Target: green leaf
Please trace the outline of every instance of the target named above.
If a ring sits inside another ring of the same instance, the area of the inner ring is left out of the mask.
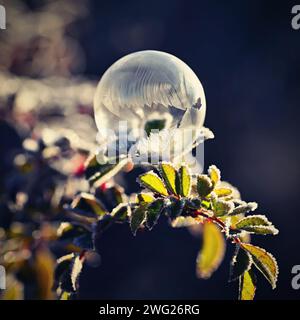
[[[203,222],[203,218],[201,217],[199,217],[195,218],[190,216],[184,217],[185,216],[180,216],[171,221],[171,226],[174,228],[188,227],[193,225],[198,224]]]
[[[251,216],[245,217],[235,224],[235,228],[246,231],[250,233],[263,234],[263,235],[270,234],[274,235],[278,234],[279,231],[274,227],[270,221],[268,221],[267,217],[263,215],[253,215]]]
[[[243,276],[240,277],[239,290],[239,300],[253,300],[255,295],[256,287],[256,277],[252,269],[249,269],[251,270],[245,272]]]
[[[273,289],[276,287],[276,283],[278,274],[278,268],[276,260],[273,256],[264,249],[261,248],[250,244],[242,243],[241,244],[240,243],[241,247],[242,248],[251,254],[253,261],[254,264],[257,268],[265,277],[270,283]]]
[[[148,205],[141,205],[132,211],[130,222],[130,226],[133,234],[135,236],[138,229],[140,228],[144,221],[146,217],[146,210]]]
[[[154,201],[155,199],[151,194],[147,193],[141,193],[137,195],[137,202],[140,203],[150,203]]]
[[[212,202],[212,207],[215,215],[218,217],[230,214],[232,211],[234,207],[234,204],[230,201],[226,201],[218,199],[213,199]]]
[[[219,197],[224,197],[228,196],[232,194],[232,189],[223,187],[221,188],[214,189],[215,194]]]
[[[185,204],[185,200],[183,199],[178,199],[172,198],[173,199],[170,199],[171,203],[167,205],[166,209],[168,214],[171,219],[174,219],[182,214]]]
[[[233,211],[229,214],[232,215],[245,214],[251,211],[253,211],[257,209],[257,203],[255,202],[250,202],[248,203],[247,203],[239,205],[233,209]]]
[[[242,251],[238,245],[235,252],[230,265],[230,276],[229,281],[235,281],[247,271],[249,271],[251,267],[252,261],[251,255],[247,252],[243,250]]]
[[[163,182],[159,177],[159,176],[152,171],[150,171],[139,176],[138,181],[141,185],[156,193],[166,196],[168,195],[168,192]]]
[[[190,195],[191,187],[191,178],[189,170],[187,166],[181,166],[179,170],[180,184],[180,191],[177,193],[180,193],[183,197],[187,197]]]
[[[164,180],[167,187],[171,194],[177,194],[176,186],[178,182],[178,175],[176,170],[173,166],[172,164],[166,162],[162,162],[159,167],[159,170],[161,175]]]
[[[148,206],[146,213],[146,221],[147,227],[148,227],[150,231],[157,222],[164,207],[164,200],[162,199],[158,199],[154,201]]]
[[[199,175],[197,178],[197,190],[200,197],[205,197],[213,191],[214,186],[210,178],[206,175]]]
[[[225,241],[223,236],[219,228],[216,224],[210,222],[206,222],[203,226],[203,242],[202,247],[198,255],[196,264],[197,266],[196,270],[198,278],[205,278],[205,279],[209,278],[214,271],[218,268],[223,259],[225,252]]]
[[[221,174],[219,169],[214,165],[211,165],[208,170],[208,173],[212,182],[214,186],[219,182],[221,178]]]

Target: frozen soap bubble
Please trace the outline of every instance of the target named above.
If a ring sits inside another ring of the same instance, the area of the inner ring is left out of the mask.
[[[173,55],[164,52],[148,50],[129,54],[115,62],[104,74],[101,79],[96,90],[94,101],[94,107],[96,124],[100,133],[104,129],[112,129],[117,131],[119,126],[119,121],[127,121],[127,125],[129,129],[144,129],[148,122],[154,120],[166,120],[164,126],[170,128],[201,128],[205,119],[206,105],[205,96],[203,88],[198,78],[188,65]]]

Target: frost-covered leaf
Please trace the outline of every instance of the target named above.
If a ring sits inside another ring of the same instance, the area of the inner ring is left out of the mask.
[[[184,227],[188,227],[193,225],[198,224],[203,222],[203,218],[201,217],[193,218],[195,217],[188,216],[186,217],[180,216],[176,218],[171,222],[172,227],[177,228]]]
[[[179,193],[184,197],[188,197],[190,195],[191,187],[191,178],[189,170],[187,166],[181,166],[179,170],[180,186],[179,190],[180,189]]]
[[[83,192],[74,199],[71,205],[71,208],[80,210],[81,211],[86,214],[94,214],[98,216],[103,216],[106,212],[106,210],[103,204],[92,194]]]
[[[105,163],[101,164],[97,161],[97,157],[98,156],[94,155],[92,157],[88,159],[85,165],[85,175],[88,180],[89,180],[90,184],[95,184],[100,185],[112,178],[115,175],[128,163],[128,159],[123,157],[121,158],[108,159]]]
[[[239,290],[239,300],[253,300],[255,295],[256,287],[256,277],[252,269],[249,269],[251,270],[245,272],[243,276],[240,277]]]
[[[119,205],[112,210],[111,215],[114,219],[114,220],[119,222],[121,221],[125,221],[127,218],[131,213],[131,209],[129,205],[125,203],[120,203]]]
[[[171,194],[177,194],[176,186],[178,183],[178,175],[176,170],[172,164],[171,163],[163,162],[162,162],[159,167],[159,170],[162,177],[163,178],[166,185]]]
[[[144,221],[146,217],[146,215],[147,205],[141,205],[134,210],[132,212],[130,220],[130,225],[133,235],[136,235],[137,230],[140,228]]]
[[[151,230],[153,227],[157,222],[164,207],[164,200],[162,199],[158,199],[154,201],[148,206],[146,213],[146,221],[147,227]]]
[[[246,214],[247,213],[251,211],[253,211],[257,209],[257,203],[255,202],[250,202],[248,203],[244,203],[234,208],[230,215]]]
[[[140,203],[150,203],[154,201],[156,199],[151,195],[153,194],[145,193],[141,193],[137,195],[137,202]]]
[[[227,201],[219,199],[213,199],[212,202],[212,206],[214,214],[219,217],[222,216],[227,215],[231,213],[234,207],[234,205],[231,201]]]
[[[214,165],[211,165],[208,170],[208,173],[211,180],[214,186],[219,182],[221,178],[221,174],[219,169]]]
[[[235,228],[246,231],[252,233],[261,234],[265,235],[270,234],[274,235],[278,234],[278,231],[267,218],[266,216],[262,215],[251,215],[253,216],[248,216],[242,219],[238,222],[236,223]]]
[[[205,197],[213,191],[214,186],[210,178],[206,175],[199,175],[197,178],[197,190],[200,197]]]
[[[276,260],[273,256],[264,249],[261,248],[250,244],[242,243],[241,242],[241,247],[245,250],[251,254],[253,261],[254,264],[257,268],[265,277],[270,283],[273,289],[276,287],[276,283],[278,274],[278,268]]]
[[[166,209],[168,214],[171,219],[174,219],[182,214],[184,206],[185,206],[185,200],[181,199],[177,199],[173,198],[169,200],[171,201],[166,207]]]
[[[225,187],[221,188],[218,188],[214,189],[215,194],[219,197],[226,197],[232,194],[232,189],[228,188],[224,188]]]
[[[209,278],[214,271],[218,268],[223,259],[225,252],[225,242],[224,237],[219,228],[215,223],[206,222],[203,226],[203,242],[202,247],[198,255],[197,260],[197,267],[196,269],[198,278]]]
[[[252,263],[252,259],[250,254],[246,251],[241,249],[237,245],[235,253],[232,259],[230,266],[230,276],[229,281],[235,281],[247,271],[250,269]]]
[[[168,192],[163,182],[159,177],[159,176],[152,171],[150,171],[139,176],[138,181],[141,185],[156,193],[166,196],[168,195]]]
[[[79,288],[78,287],[79,276],[82,270],[83,266],[83,260],[80,256],[76,256],[74,260],[71,272],[71,281],[73,290],[75,291]]]

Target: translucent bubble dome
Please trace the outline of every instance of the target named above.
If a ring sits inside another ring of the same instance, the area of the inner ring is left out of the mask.
[[[142,51],[130,54],[115,62],[104,74],[99,83],[95,94],[94,103],[95,118],[97,126],[100,132],[104,128],[117,130],[119,121],[124,120],[128,122],[128,128],[141,128],[147,121],[152,119],[156,120],[165,117],[170,120],[169,127],[178,128],[185,128],[192,127],[199,128],[203,125],[206,109],[206,104],[204,90],[198,78],[188,65],[173,55],[164,52],[156,51]]]

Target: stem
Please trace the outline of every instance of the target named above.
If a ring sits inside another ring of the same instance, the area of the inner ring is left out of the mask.
[[[211,211],[202,208],[195,211],[196,216],[201,216],[208,220],[213,222],[217,224],[225,234],[226,235],[226,225],[222,220],[215,216],[210,215]],[[241,241],[237,235],[232,235],[230,238],[231,238],[234,243],[239,244],[241,243]],[[230,226],[229,229],[231,230],[235,230]],[[227,235],[226,238],[229,239],[229,237]]]

